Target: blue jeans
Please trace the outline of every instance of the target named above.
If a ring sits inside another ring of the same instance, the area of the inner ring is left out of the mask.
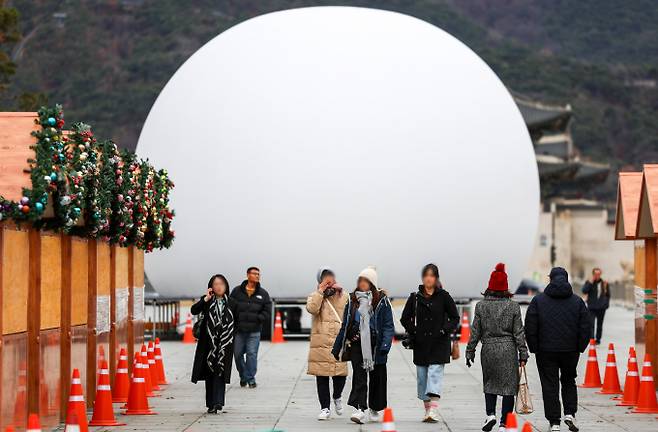
[[[234,345],[234,354],[236,363],[236,367],[239,373],[241,382],[245,382],[249,384],[254,384],[257,370],[257,359],[261,333],[259,332],[251,332],[249,333],[237,332],[235,336]]]
[[[444,373],[444,364],[433,364],[428,366],[416,366],[417,370],[417,388],[418,398],[424,401],[429,401],[431,396],[441,396]]]

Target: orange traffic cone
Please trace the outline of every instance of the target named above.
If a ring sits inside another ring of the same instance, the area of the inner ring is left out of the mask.
[[[392,408],[385,408],[382,423],[382,427],[381,431],[384,432],[395,432],[396,428],[393,415]]]
[[[470,338],[470,324],[467,313],[465,312],[464,311],[462,319],[460,336],[459,343],[468,343]]]
[[[86,415],[86,409],[79,371],[76,367],[73,371],[67,408],[67,412],[70,410],[74,410],[78,418],[81,432],[88,432],[88,427]]]
[[[39,418],[37,414],[30,414],[28,418],[28,420],[26,432],[40,432],[42,431]]]
[[[79,423],[78,418],[74,410],[69,410],[67,413],[65,428],[64,432],[80,432],[80,427]]]
[[[196,340],[193,335],[192,329],[192,325],[191,316],[188,312],[188,314],[186,322],[185,331],[182,342],[184,343],[191,344],[196,342]]]
[[[153,342],[150,340],[147,349],[147,356],[150,375],[152,386],[154,391],[159,391],[163,390],[158,385],[159,378],[157,370],[155,356],[154,352],[155,350]]]
[[[113,413],[112,400],[109,372],[107,362],[106,360],[102,360],[101,367],[98,372],[98,378],[97,391],[94,403],[94,409],[91,421],[89,423],[90,426],[121,426],[126,424],[118,423],[116,420]]]
[[[584,383],[579,387],[588,388],[598,388],[602,386],[601,381],[599,368],[597,359],[595,341],[594,339],[590,339],[590,343],[587,363]]]
[[[603,394],[622,394],[616,363],[616,356],[614,350],[614,343],[609,343],[608,353],[606,361],[606,366],[602,388],[602,390],[596,393]]]
[[[281,343],[285,342],[285,340],[283,336],[283,332],[281,315],[279,311],[277,311],[276,314],[275,318],[274,329],[271,340],[271,343]]]
[[[112,392],[112,399],[113,403],[123,403],[127,402],[130,383],[128,372],[127,354],[125,348],[121,348],[115,376],[114,385]]]
[[[145,345],[143,343],[140,353],[141,372],[144,374],[142,376],[145,380],[145,386],[147,398],[159,396],[154,393],[155,389],[152,382],[151,375],[149,367],[147,350]]]
[[[533,432],[531,423],[530,422],[526,422],[523,427],[522,432]]]
[[[508,432],[518,432],[518,427],[516,415],[514,412],[512,412],[507,414],[505,425],[505,431]]]
[[[636,408],[631,412],[636,413],[647,413],[651,414],[658,413],[658,404],[655,385],[653,379],[653,373],[651,361],[651,357],[649,354],[645,354],[642,372],[642,376],[640,378],[639,390],[637,404]]]
[[[629,357],[623,395],[618,406],[635,406],[637,403],[640,382],[635,349],[632,346],[629,351]]]
[[[155,341],[155,345],[154,356],[156,363],[156,368],[158,375],[158,379],[157,381],[159,385],[167,385],[168,383],[166,377],[164,366],[160,344],[160,339],[156,337]]]
[[[137,361],[133,369],[133,376],[130,387],[128,399],[124,415],[150,415],[157,414],[149,409],[146,388],[145,371],[144,366],[141,362]]]

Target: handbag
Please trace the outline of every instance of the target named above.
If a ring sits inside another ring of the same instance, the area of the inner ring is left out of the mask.
[[[451,355],[452,360],[458,360],[460,357],[460,351],[459,344],[457,340],[456,340],[452,342]]]
[[[200,339],[201,334],[202,322],[203,322],[205,317],[202,311],[194,324],[192,330],[193,337],[197,339],[197,340]]]
[[[515,411],[519,414],[525,415],[533,413],[534,409],[529,388],[526,370],[525,365],[520,367],[520,378],[518,392],[515,407]]]

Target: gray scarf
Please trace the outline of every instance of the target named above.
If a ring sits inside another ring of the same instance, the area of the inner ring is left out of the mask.
[[[372,351],[370,327],[370,320],[372,312],[372,295],[371,291],[364,292],[360,291],[356,291],[355,295],[359,304],[358,311],[360,315],[360,332],[361,348],[363,360],[363,368],[367,371],[372,371],[374,368],[374,363],[372,355]]]

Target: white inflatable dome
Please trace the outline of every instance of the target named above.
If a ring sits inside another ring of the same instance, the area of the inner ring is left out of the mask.
[[[353,289],[358,271],[370,264],[378,269],[380,285],[399,297],[417,288],[423,264],[437,262],[445,287],[456,297],[481,293],[496,262],[506,262],[513,289],[529,260],[536,233],[539,205],[538,171],[529,135],[512,97],[493,71],[468,47],[444,31],[419,19],[393,12],[351,7],[319,7],[282,11],[250,19],[213,38],[180,67],[162,91],[147,118],[138,143],[138,152],[169,171],[176,185],[172,198],[177,238],[172,249],[147,255],[146,274],[162,295],[201,296],[212,273],[224,273],[233,286],[241,282],[249,265],[261,267],[263,285],[276,297],[303,296],[315,288],[316,269],[324,264],[334,268],[343,287]]]

